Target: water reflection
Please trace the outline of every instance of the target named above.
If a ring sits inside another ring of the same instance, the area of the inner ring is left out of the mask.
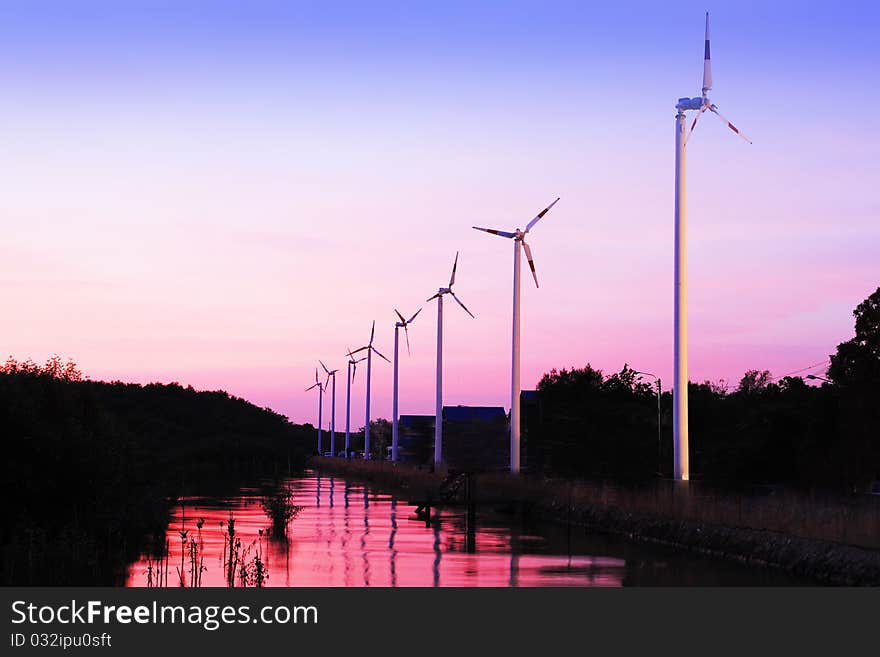
[[[388,543],[391,583],[392,588],[397,586],[396,569],[396,559],[397,551],[395,547],[395,536],[397,532],[397,500],[395,496],[391,496],[390,514],[391,530]]]
[[[416,501],[382,493],[342,479],[313,474],[281,482],[293,491],[296,503],[305,507],[289,525],[286,537],[270,535],[271,521],[262,510],[260,488],[246,488],[233,498],[188,498],[175,511],[166,533],[172,551],[169,584],[178,585],[175,560],[180,563],[180,530],[194,531],[196,518],[206,519],[202,530],[203,586],[225,586],[223,521],[234,515],[236,535],[246,546],[263,534],[264,561],[268,569],[267,586],[591,586],[717,584],[795,584],[779,574],[753,570],[740,565],[634,544],[563,525],[530,521],[520,516],[482,507],[469,513],[466,508],[432,508],[426,516],[416,514]],[[156,556],[144,555],[128,568],[127,585],[147,586],[149,567],[156,568]],[[338,486],[342,497],[341,509],[334,499]]]
[[[432,571],[433,575],[433,586],[437,588],[440,584],[440,565],[442,557],[442,552],[440,542],[441,537],[440,530],[440,517],[439,512],[436,512],[432,524],[434,540],[433,544],[434,556],[433,567]]]

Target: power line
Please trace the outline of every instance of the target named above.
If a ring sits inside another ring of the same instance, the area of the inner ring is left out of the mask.
[[[775,379],[779,379],[784,378],[791,375],[796,374],[810,370],[825,364],[830,363],[830,359],[826,357],[826,359],[817,363],[789,372],[778,377],[772,377]]]

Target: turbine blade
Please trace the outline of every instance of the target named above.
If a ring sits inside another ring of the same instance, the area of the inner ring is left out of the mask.
[[[528,223],[524,232],[527,233],[560,199],[558,196],[552,203],[543,210],[534,218]]]
[[[391,361],[383,355],[374,347],[372,347],[372,351],[375,353],[387,362],[391,364]]]
[[[324,363],[320,360],[319,361],[319,362],[326,373],[327,372],[329,375],[329,371]]]
[[[709,104],[709,110],[716,114],[722,122],[726,123],[729,128],[736,134],[746,141],[751,144],[752,142],[747,136],[738,129],[727,119],[717,110],[717,106],[713,104]]]
[[[437,293],[427,299],[426,301],[430,301],[436,298],[438,298],[442,295],[439,293]]]
[[[534,263],[532,255],[531,250],[528,244],[523,240],[521,243],[524,250],[530,268],[537,287],[539,286]]]
[[[685,139],[685,143],[689,142],[690,137],[694,130],[699,119],[704,112],[707,108],[707,105],[703,105],[698,112],[693,121],[689,131]]]
[[[709,24],[709,15],[707,11],[706,16],[705,35],[704,58],[704,64],[702,90],[703,97],[705,98],[706,94],[712,87],[712,75],[711,68],[710,47]]]
[[[515,237],[515,233],[493,229],[472,226],[474,229],[503,237],[510,238]]]
[[[473,318],[475,318],[475,316],[471,312],[455,294],[456,293],[449,291],[452,296],[463,309]]]
[[[369,344],[371,345],[374,339],[375,327],[375,320],[373,320],[371,331],[371,338],[370,336]]]
[[[401,322],[405,324],[407,322],[406,321],[402,314],[395,308],[394,310],[398,317],[399,317]]]
[[[408,329],[406,324],[404,324],[405,335],[407,347],[408,355],[411,355],[410,344],[408,337]]]
[[[457,262],[459,253],[457,251],[456,254],[449,284],[449,288],[450,286],[451,288],[454,283],[457,266]]]
[[[353,355],[354,354],[365,350],[369,348],[369,345],[368,345],[349,352],[349,355]]]
[[[319,380],[318,377],[318,371],[316,367],[315,372],[315,380],[316,384],[317,384]]]
[[[420,308],[410,319],[406,321],[406,324],[412,323],[418,314],[421,312],[422,308]]]
[[[352,370],[352,375],[351,379],[352,383],[354,382],[356,371],[356,363],[361,361],[356,361],[353,363]]]
[[[330,377],[330,373],[328,372],[324,386],[323,390],[326,390],[327,386],[328,388]]]
[[[319,385],[318,383],[317,383],[305,389],[305,391],[309,391]]]

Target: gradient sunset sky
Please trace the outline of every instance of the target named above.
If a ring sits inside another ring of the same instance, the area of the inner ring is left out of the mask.
[[[541,289],[523,277],[523,388],[531,388],[549,368],[592,365],[612,373],[627,363],[672,381],[673,129],[675,99],[700,93],[704,11],[711,13],[715,104],[755,142],[751,147],[707,115],[688,145],[688,201],[691,380],[737,379],[753,367],[781,375],[822,360],[853,333],[852,309],[880,284],[878,84],[880,10],[874,3],[784,2],[384,2],[0,2],[0,118],[2,355],[43,361],[53,353],[73,358],[92,379],[180,382],[201,389],[222,389],[314,424],[315,394],[302,392],[313,380],[317,359],[344,369],[346,348],[364,345],[376,318],[378,349],[391,357],[395,306],[408,315],[425,308],[409,332],[414,352],[401,363],[401,413],[433,413],[436,309],[424,300],[447,282],[455,250],[461,250],[456,291],[477,319],[445,304],[445,403],[508,405],[512,246],[469,227],[519,228],[557,196],[563,198],[531,235]],[[374,417],[390,417],[391,367],[374,364]],[[351,409],[354,427],[363,425],[363,379],[359,370]],[[343,427],[344,375],[337,382],[337,426]]]

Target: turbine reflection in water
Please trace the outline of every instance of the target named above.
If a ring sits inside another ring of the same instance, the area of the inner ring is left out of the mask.
[[[288,527],[286,536],[275,535],[264,545],[264,561],[270,565],[268,586],[587,586],[711,584],[790,584],[791,579],[736,564],[706,559],[586,533],[582,528],[531,521],[518,514],[506,515],[480,506],[469,545],[467,509],[460,507],[434,508],[429,526],[416,515],[414,501],[370,490],[359,484],[322,475],[306,474],[280,483],[294,492],[295,502],[305,507]],[[206,570],[202,575],[202,586],[226,586],[223,570],[224,541],[219,522],[233,514],[237,536],[247,545],[272,524],[261,508],[261,488],[246,488],[233,498],[186,498],[185,519],[180,507],[176,508],[165,533],[173,546],[182,529],[193,530],[196,518],[206,518],[202,532]],[[126,582],[131,586],[146,586],[149,555],[145,555],[129,566]],[[337,485],[342,491],[342,506],[331,508],[329,501]],[[359,494],[363,504],[351,503]]]

